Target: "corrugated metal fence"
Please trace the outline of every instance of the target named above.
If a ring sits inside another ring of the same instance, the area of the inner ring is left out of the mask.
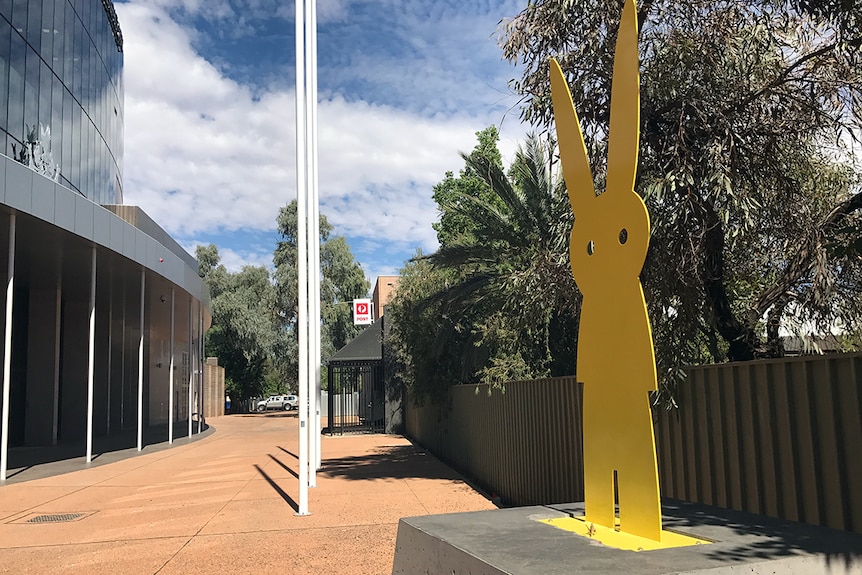
[[[688,382],[679,392],[680,409],[677,414],[661,414],[656,432],[660,458],[661,489],[666,496],[862,533],[862,353],[833,356],[768,360],[691,368]]]
[[[575,501],[583,491],[581,445],[581,387],[572,377],[506,383],[505,393],[495,390],[489,397],[486,386],[459,386],[452,388],[450,406],[408,406],[406,422],[407,434],[458,469],[476,480],[491,493],[501,496],[504,500],[522,505]]]
[[[663,496],[699,502],[862,533],[862,353],[715,365],[692,368],[678,395],[679,411],[657,413],[656,433]],[[489,398],[486,386],[454,386],[448,406],[407,406],[407,434],[490,491],[512,504],[527,505],[583,500],[581,448],[581,389],[572,377],[508,383],[504,394],[495,390]]]

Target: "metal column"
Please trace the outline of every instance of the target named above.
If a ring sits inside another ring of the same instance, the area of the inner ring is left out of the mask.
[[[92,459],[94,385],[94,359],[95,337],[95,314],[96,292],[96,264],[97,250],[95,245],[91,249],[91,279],[89,309],[89,330],[88,353],[88,376],[87,409],[86,448],[86,462],[90,463]]]
[[[0,441],[0,481],[5,481],[7,477],[8,455],[9,421],[11,378],[11,358],[12,324],[14,282],[16,225],[16,216],[14,212],[10,216],[9,247],[7,274],[6,306],[5,325],[2,406],[2,421],[0,431],[2,435],[2,441]]]
[[[174,376],[175,354],[175,290],[172,286],[171,291],[170,347],[169,378],[169,417],[168,426],[169,444],[173,443],[174,406]]]
[[[189,342],[188,365],[189,369],[188,392],[188,437],[191,438],[193,431],[192,415],[193,409],[193,386],[194,378],[193,359],[194,341],[193,314],[194,301],[190,296],[189,301],[189,319],[188,323],[189,331]]]
[[[144,315],[145,307],[145,270],[142,266],[141,273],[140,304],[140,332],[138,356],[138,390],[137,397],[138,401],[137,408],[137,448],[140,452],[143,447],[143,399],[144,377],[144,323],[145,319]]]

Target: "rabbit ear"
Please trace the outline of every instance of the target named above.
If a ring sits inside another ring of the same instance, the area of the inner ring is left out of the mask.
[[[570,91],[558,62],[552,58],[550,62],[550,71],[553,109],[562,166],[571,205],[576,216],[581,211],[588,209],[588,202],[595,199],[595,190],[584,141],[578,118],[575,111]]]
[[[639,132],[640,124],[638,39],[637,18],[634,0],[625,0],[624,7],[617,38],[614,61],[609,132],[607,176],[607,185],[606,192],[621,192],[633,190],[638,158]]]

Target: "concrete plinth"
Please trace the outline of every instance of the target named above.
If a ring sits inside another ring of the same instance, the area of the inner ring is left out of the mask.
[[[706,573],[712,575],[751,574],[862,575],[862,535],[695,504],[664,501],[663,506],[663,525],[665,529],[709,540],[710,544],[642,552],[624,551],[604,546],[596,541],[540,523],[540,519],[583,515],[583,504],[524,507],[467,513],[405,518],[399,523],[392,575],[462,575],[548,575],[580,573],[652,575]]]

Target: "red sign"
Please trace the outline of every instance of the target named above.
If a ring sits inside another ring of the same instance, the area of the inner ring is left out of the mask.
[[[367,325],[373,323],[373,319],[371,313],[372,307],[371,300],[367,299],[357,299],[353,301],[354,325]]]

